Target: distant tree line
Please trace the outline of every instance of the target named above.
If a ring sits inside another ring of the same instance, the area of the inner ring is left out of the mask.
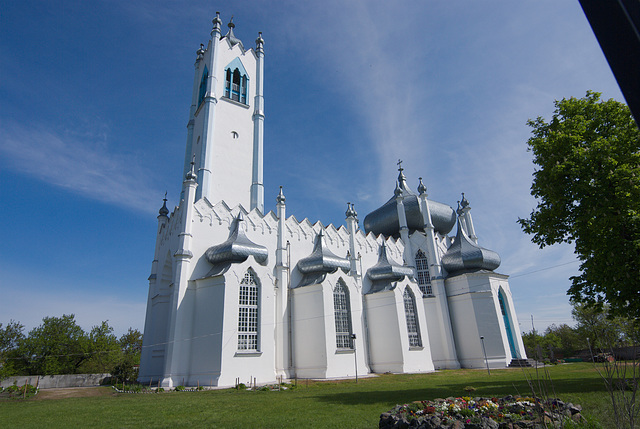
[[[590,350],[595,355],[602,352],[608,353],[616,348],[628,346],[635,346],[640,344],[640,326],[636,320],[618,316],[613,316],[606,305],[600,309],[596,307],[583,304],[574,304],[572,311],[572,316],[576,323],[575,328],[565,324],[552,324],[543,332],[533,330],[522,334],[522,338],[527,352],[528,357],[548,360],[571,357],[581,350]]]
[[[136,329],[129,328],[128,332],[118,338],[114,333],[114,329],[105,321],[86,332],[75,322],[75,316],[71,314],[60,317],[44,317],[42,324],[25,334],[23,325],[15,321],[11,321],[5,326],[0,322],[0,379],[15,375],[45,375],[95,373],[110,373],[114,376],[132,381],[137,377],[136,365],[139,364],[142,341],[142,334]]]

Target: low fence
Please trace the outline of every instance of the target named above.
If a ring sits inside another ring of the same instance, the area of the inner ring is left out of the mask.
[[[81,387],[87,387],[98,386],[103,384],[110,379],[111,374],[70,374],[66,375],[26,376],[17,376],[9,377],[0,382],[0,386],[5,388],[15,384],[22,386],[26,383],[43,389],[54,388]]]

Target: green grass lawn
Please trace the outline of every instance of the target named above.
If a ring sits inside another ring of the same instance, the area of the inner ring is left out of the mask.
[[[156,394],[109,394],[107,389],[104,396],[44,400],[37,397],[25,401],[11,400],[0,401],[0,427],[128,427],[132,426],[169,427],[197,426],[204,427],[280,428],[284,427],[307,428],[374,428],[378,426],[379,415],[400,403],[453,396],[504,396],[509,394],[531,396],[531,391],[526,378],[537,380],[535,370],[510,369],[506,370],[492,370],[490,376],[483,370],[461,370],[409,375],[382,375],[373,378],[331,382],[307,382],[299,380],[297,389],[277,392],[219,390],[196,392],[167,392]],[[600,423],[603,428],[613,427],[608,396],[603,382],[591,364],[577,363],[550,367],[549,371],[554,391],[559,398],[583,406],[585,416]],[[469,394],[464,388],[471,385],[478,390]]]

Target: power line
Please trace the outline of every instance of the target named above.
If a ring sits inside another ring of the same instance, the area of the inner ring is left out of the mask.
[[[509,277],[511,278],[515,278],[524,276],[544,271],[572,264],[580,262],[576,260],[577,261],[572,261],[561,264],[556,265],[528,272],[516,275],[513,275]]]

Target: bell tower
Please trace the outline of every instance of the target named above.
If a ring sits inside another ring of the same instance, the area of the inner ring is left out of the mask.
[[[264,112],[263,88],[264,54],[264,41],[259,32],[255,48],[245,49],[243,42],[234,35],[233,17],[228,24],[228,32],[222,36],[222,22],[218,12],[214,18],[210,39],[206,47],[202,45],[197,51],[193,89],[189,120],[183,177],[189,172],[191,160],[194,160],[198,184],[195,199],[206,198],[212,205],[222,200],[231,207],[239,204],[250,210],[255,208],[264,212],[263,161]]]

